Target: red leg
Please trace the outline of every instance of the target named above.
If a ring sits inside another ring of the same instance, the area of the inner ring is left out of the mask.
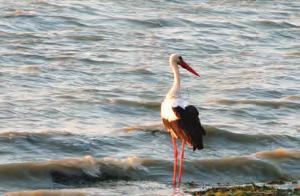
[[[178,184],[182,183],[181,182],[182,171],[182,167],[184,155],[184,150],[185,142],[186,141],[182,140],[181,152],[180,157],[180,164],[179,171]]]
[[[176,138],[175,138],[171,136],[173,145],[174,157],[173,173],[173,178],[172,183],[175,187],[176,183],[176,178],[177,162],[177,158],[178,154],[177,149]]]

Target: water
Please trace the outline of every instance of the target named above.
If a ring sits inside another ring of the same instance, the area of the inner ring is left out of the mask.
[[[160,118],[160,104],[172,82],[168,59],[169,55],[175,52],[181,54],[202,77],[198,78],[182,70],[182,95],[199,109],[201,120],[208,132],[205,138],[205,150],[196,152],[186,149],[186,154],[182,185],[178,194],[188,194],[191,190],[222,184],[239,184],[255,182],[265,182],[277,180],[300,181],[300,45],[300,3],[296,1],[190,1],[186,2],[168,1],[48,1],[44,0],[28,1],[11,1],[1,0],[0,11],[0,162],[0,192],[23,191],[46,189],[73,195],[139,195],[152,194],[166,195],[177,194],[170,184],[172,173],[172,153],[170,137],[162,128]]]

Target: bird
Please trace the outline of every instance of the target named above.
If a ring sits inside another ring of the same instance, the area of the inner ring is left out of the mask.
[[[180,163],[178,171],[178,184],[180,185],[181,181],[182,171],[182,167],[184,155],[184,150],[185,144],[193,148],[193,151],[203,149],[203,137],[206,133],[205,129],[202,126],[199,117],[199,113],[196,107],[190,104],[185,100],[181,98],[180,89],[180,75],[179,68],[181,67],[185,69],[193,74],[198,77],[200,76],[189,64],[185,62],[181,55],[177,54],[171,54],[169,59],[169,63],[173,72],[174,78],[173,84],[161,104],[161,115],[162,121],[166,130],[170,133],[173,146],[174,157],[173,170],[173,175],[172,184],[176,187],[177,169],[178,156],[177,145],[177,139],[181,139]]]

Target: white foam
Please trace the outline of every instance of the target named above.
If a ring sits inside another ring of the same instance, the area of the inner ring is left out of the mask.
[[[113,164],[117,166],[122,168],[125,171],[129,169],[130,168],[142,170],[147,171],[147,168],[142,165],[143,159],[140,158],[136,156],[132,156],[124,159],[118,159],[110,157],[107,157],[103,158],[104,163],[107,164]]]
[[[95,177],[99,177],[101,175],[100,166],[97,164],[95,159],[91,156],[86,156],[82,159],[85,161],[81,162],[80,168],[81,167],[84,172],[89,175]]]

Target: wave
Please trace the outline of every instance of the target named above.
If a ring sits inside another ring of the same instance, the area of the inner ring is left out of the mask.
[[[84,185],[99,182],[97,181],[118,180],[157,180],[168,181],[172,173],[172,160],[145,158],[134,156],[121,159],[109,157],[99,158],[95,158],[91,156],[83,156],[85,157],[72,158],[57,160],[51,160],[38,162],[10,163],[0,165],[0,181],[5,182],[16,182],[21,181],[41,183],[44,182],[51,186],[54,184],[60,184],[65,186]],[[258,152],[254,155],[217,158],[208,158],[192,160],[186,160],[184,166],[185,174],[198,181],[206,180],[213,182],[220,181],[218,182],[230,181],[233,175],[235,180],[241,181],[256,180],[264,181],[266,180],[298,178],[297,174],[289,173],[279,167],[283,157],[294,164],[298,164],[300,152],[292,149],[277,149],[268,151]],[[272,162],[267,161],[271,154]],[[43,187],[47,187],[45,184]]]
[[[142,20],[134,18],[116,18],[113,20],[125,21],[125,22],[130,24],[139,26],[149,28],[157,28],[166,27],[170,27],[178,25],[178,23],[177,21],[170,18],[166,18],[162,19],[163,18],[157,19],[144,19]]]
[[[285,100],[300,100],[300,95],[289,95],[291,96],[286,96],[281,99]],[[300,53],[299,52],[299,54],[300,54]]]
[[[289,158],[296,159],[300,159],[300,150],[295,150],[283,148],[277,148],[277,149],[266,151],[257,152],[255,155],[257,157],[262,158],[279,159],[284,159]]]
[[[228,141],[242,143],[246,145],[250,143],[251,144],[258,144],[265,145],[268,143],[277,143],[282,144],[290,142],[295,142],[295,143],[299,142],[299,139],[295,137],[287,135],[267,134],[252,134],[238,133],[232,132],[222,129],[207,125],[204,125],[204,127],[207,131],[207,139],[210,140],[215,140],[219,142],[220,140],[225,142]]]
[[[22,71],[30,73],[36,73],[41,72],[41,70],[40,66],[36,65],[27,65],[25,66],[24,66],[20,68],[21,70]]]
[[[122,130],[126,132],[136,131],[139,130],[143,131],[158,132],[164,132],[164,129],[162,124],[160,123],[156,123],[158,124],[141,125],[136,125],[125,127],[120,130]]]
[[[89,195],[84,192],[85,191],[75,190],[66,190],[60,189],[62,190],[37,190],[31,191],[13,192],[9,192],[4,194],[4,196],[31,196],[36,195],[36,196],[40,195],[55,196],[59,195],[66,196],[84,196]]]
[[[145,68],[132,68],[130,69],[126,69],[119,72],[119,73],[123,73],[136,74],[149,75],[153,75],[155,74],[151,71]]]
[[[37,136],[69,136],[73,135],[72,133],[63,131],[44,131],[38,132],[20,131],[6,131],[4,132],[0,132],[0,138],[11,138],[20,137]]]
[[[0,181],[6,180],[7,181],[34,181],[37,183],[40,181],[44,181],[66,185],[83,184],[106,180],[114,180],[121,179],[123,180],[134,179],[138,176],[146,176],[140,173],[145,173],[145,168],[141,164],[142,160],[137,157],[130,157],[123,159],[117,159],[109,157],[98,159],[88,156],[84,157],[76,158],[71,158],[60,160],[53,160],[38,162],[14,163],[0,165]]]
[[[34,74],[42,72],[42,70],[41,66],[37,65],[24,65],[26,66],[22,66],[17,68],[1,68],[1,71],[4,72],[22,73]]]
[[[231,174],[236,180],[240,177],[245,178],[252,177],[253,174],[264,180],[268,178],[274,179],[281,178],[288,178],[288,176],[280,170],[277,166],[261,160],[257,159],[253,159],[250,157],[247,156],[243,157],[227,157],[219,159],[206,159],[194,161],[192,162],[198,167],[200,172],[204,174],[204,170],[210,170],[209,174],[215,177],[218,176],[224,177],[224,174]]]
[[[298,108],[300,107],[300,103],[296,103],[289,100],[291,100],[290,98],[286,98],[275,100],[270,100],[252,99],[241,99],[237,100],[221,98],[222,99],[214,99],[209,101],[209,102],[214,103],[225,104],[225,105],[244,104],[251,104],[263,106],[274,107],[278,108],[279,107],[283,107]],[[286,101],[287,100],[289,101]]]
[[[37,16],[36,12],[32,10],[28,10],[16,9],[16,10],[8,12],[4,15],[2,16],[5,18],[12,18],[17,17],[28,18],[35,17]]]
[[[259,26],[263,28],[275,28],[273,29],[278,28],[297,28],[298,26],[288,22],[284,21],[285,22],[280,21],[280,22],[268,20],[254,20],[256,21],[251,21],[250,24],[257,26]]]
[[[128,141],[128,137],[132,140],[136,141],[138,145],[144,145],[140,138],[133,132],[145,132],[142,134],[162,134],[167,136],[169,134],[163,127],[162,123],[154,123],[152,124],[128,126],[116,131],[122,131],[129,134],[124,135],[125,140],[122,135],[119,137],[104,135],[100,137],[95,137],[95,135],[88,135],[76,134],[65,131],[43,131],[39,132],[21,131],[12,131],[0,132],[0,140],[1,144],[0,147],[9,144],[6,148],[8,151],[4,153],[10,154],[10,151],[17,150],[25,154],[24,147],[36,150],[42,155],[43,152],[49,152],[49,150],[53,153],[64,153],[62,152],[72,153],[80,156],[84,154],[105,149],[118,149],[120,145],[126,145]],[[259,134],[237,133],[222,129],[209,125],[203,125],[207,133],[204,140],[205,147],[210,150],[219,149],[219,148],[233,150],[240,147],[240,153],[254,152],[259,149],[264,150],[268,146],[276,147],[293,148],[299,147],[300,138],[295,136],[270,134]],[[102,155],[105,156],[109,155],[107,151],[103,151]],[[159,137],[155,140],[165,140],[165,137]],[[10,145],[13,141],[18,143],[14,146]],[[132,147],[130,144],[128,147]],[[265,156],[262,153],[261,156]]]
[[[204,142],[207,144],[222,145],[225,143],[230,144],[237,144],[237,143],[245,145],[249,147],[253,146],[255,148],[259,145],[264,146],[269,143],[276,144],[280,146],[290,147],[294,145],[299,143],[299,138],[287,135],[267,134],[252,134],[238,133],[232,132],[209,125],[203,125],[203,126],[207,133]],[[154,133],[159,132],[157,133],[162,133],[169,134],[164,128],[162,124],[156,123],[158,124],[144,125],[135,125],[122,128],[123,131],[127,132],[138,131],[142,131]]]
[[[108,99],[108,100],[110,103],[123,105],[137,107],[143,107],[149,109],[159,109],[160,107],[160,103],[156,102],[146,102],[129,100],[121,99]]]
[[[300,175],[299,170],[299,163],[300,159],[299,155],[300,151],[289,149],[279,148],[274,150],[264,151],[258,152],[254,154],[243,156],[235,156],[229,157],[217,158],[194,160],[184,169],[189,171],[193,175],[202,175],[208,180],[212,182],[227,183],[241,183],[239,182],[247,183],[255,181],[266,182],[274,180],[284,180],[299,179]],[[270,162],[269,157],[271,155],[272,159]]]
[[[77,41],[79,40],[80,41],[100,41],[104,40],[104,37],[97,35],[69,35],[64,37],[66,37],[66,38]]]

